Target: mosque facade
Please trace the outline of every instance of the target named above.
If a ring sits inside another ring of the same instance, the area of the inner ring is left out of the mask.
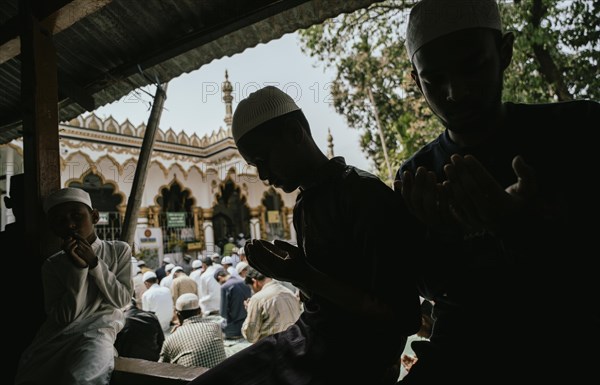
[[[237,150],[231,133],[232,111],[232,87],[227,78],[223,84],[223,99],[225,107],[225,126],[202,137],[172,130],[158,130],[149,166],[141,204],[138,214],[138,234],[136,244],[150,238],[159,243],[160,254],[175,253],[197,254],[204,251],[215,251],[231,237],[238,238],[242,233],[245,238],[284,239],[296,242],[292,222],[292,210],[296,196],[267,185],[259,179],[255,168],[246,164]],[[93,113],[85,117],[81,117],[59,124],[61,187],[79,187],[89,192],[94,206],[100,211],[100,221],[96,227],[98,236],[105,240],[120,239],[122,225],[136,169],[146,125],[134,126],[130,121],[118,122],[111,117],[101,119]],[[0,189],[3,196],[10,191],[10,176],[23,171],[23,142],[20,138],[0,147]],[[11,211],[5,208],[3,201],[0,216],[0,229],[14,220]]]

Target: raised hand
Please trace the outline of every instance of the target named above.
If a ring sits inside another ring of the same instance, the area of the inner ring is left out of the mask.
[[[71,256],[72,262],[77,266],[81,268],[89,267],[93,268],[98,264],[98,259],[88,241],[77,233],[73,233],[72,236],[66,239],[63,248],[67,254]]]
[[[447,194],[444,193],[442,184],[437,182],[436,174],[423,167],[419,167],[414,175],[408,171],[404,171],[402,181],[398,180],[394,182],[394,188],[396,192],[400,192],[404,201],[408,208],[415,217],[428,226],[438,231],[447,232],[454,229],[456,222],[449,209],[447,198]]]
[[[512,164],[517,180],[514,184],[505,189],[494,179],[477,159],[469,155],[463,157],[459,155],[452,155],[450,164],[445,165],[444,170],[448,179],[444,184],[444,189],[450,202],[451,211],[455,218],[471,232],[490,231],[494,232],[511,226],[511,220],[515,219],[535,196],[537,192],[537,185],[532,168],[526,164],[520,155],[514,158]]]
[[[266,276],[280,280],[296,283],[300,283],[306,278],[306,274],[311,268],[301,250],[297,247],[283,241],[276,240],[275,244],[262,240],[251,240],[245,246],[246,256],[250,265]]]

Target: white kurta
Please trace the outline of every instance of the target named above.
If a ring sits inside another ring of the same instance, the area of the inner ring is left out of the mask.
[[[62,251],[48,258],[42,268],[42,274],[47,318],[30,346],[22,355],[16,380],[17,384],[25,382],[38,383],[83,384],[108,384],[114,367],[114,350],[113,345],[117,334],[124,326],[124,315],[120,309],[128,305],[132,297],[131,260],[131,250],[128,244],[118,241],[107,242],[96,239],[91,245],[99,261],[95,268],[78,268],[70,261],[70,257]]]
[[[170,331],[170,323],[173,317],[174,305],[171,292],[168,288],[162,287],[155,283],[146,291],[144,293],[142,297],[142,310],[154,312],[158,319],[164,332]]]
[[[207,315],[214,311],[220,311],[221,293],[221,288],[219,283],[215,280],[214,276],[215,272],[219,269],[216,264],[207,267],[206,271],[200,276],[200,284],[198,288],[200,301],[199,301],[203,315]],[[223,269],[221,265],[217,265],[222,269]]]

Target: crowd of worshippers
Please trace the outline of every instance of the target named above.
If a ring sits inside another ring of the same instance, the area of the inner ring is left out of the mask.
[[[233,247],[230,255],[223,257],[216,253],[192,261],[189,271],[172,263],[168,256],[164,257],[161,266],[155,270],[148,268],[143,260],[132,259],[134,297],[125,312],[125,326],[117,336],[115,346],[120,356],[191,366],[211,368],[233,354],[268,335],[280,332],[296,322],[302,310],[297,288],[286,282],[280,282],[265,276],[248,265],[242,248]]]

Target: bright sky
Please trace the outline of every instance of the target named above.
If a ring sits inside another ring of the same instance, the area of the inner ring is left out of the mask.
[[[200,137],[225,126],[224,120],[225,108],[222,99],[221,85],[224,80],[225,69],[229,71],[229,79],[233,86],[234,110],[239,100],[244,98],[257,89],[269,85],[277,86],[292,96],[305,113],[310,124],[313,136],[321,149],[326,153],[327,145],[327,129],[330,128],[334,139],[334,151],[336,156],[345,156],[346,162],[371,172],[370,162],[366,159],[359,146],[359,131],[347,127],[343,117],[334,111],[330,98],[330,83],[334,78],[333,71],[324,71],[324,66],[317,64],[316,60],[301,52],[298,34],[287,34],[280,39],[248,49],[242,53],[214,61],[191,73],[182,75],[169,82],[165,107],[160,124],[161,129],[165,131],[170,127],[176,132],[184,131],[190,135],[195,132]],[[147,123],[150,97],[146,93],[131,94],[112,104],[97,109],[95,113],[103,119],[111,115],[121,124],[127,118],[136,126],[143,122]],[[153,95],[154,87],[144,88]]]

